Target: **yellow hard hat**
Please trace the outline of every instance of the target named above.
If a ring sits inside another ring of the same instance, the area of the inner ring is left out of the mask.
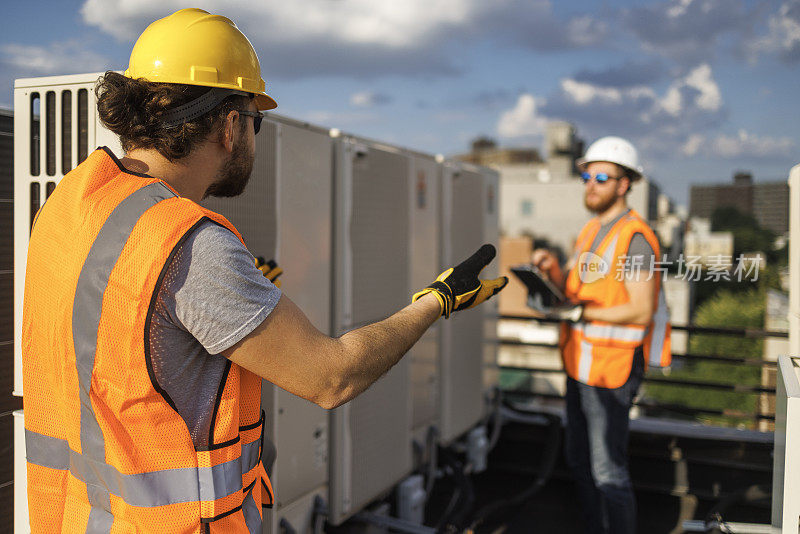
[[[149,25],[135,43],[125,76],[136,79],[143,78],[151,82],[184,84],[231,90],[253,94],[259,110],[273,109],[278,105],[266,92],[257,55],[251,43],[229,18],[218,15],[213,15],[201,9],[192,8],[180,10]]]

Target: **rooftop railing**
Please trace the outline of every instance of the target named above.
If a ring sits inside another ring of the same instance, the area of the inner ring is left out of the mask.
[[[692,406],[676,403],[663,402],[645,397],[638,397],[634,404],[650,413],[665,414],[678,414],[691,417],[708,416],[759,423],[763,421],[775,422],[774,409],[765,413],[765,410],[746,411],[722,408]],[[775,390],[774,386],[756,385],[682,377],[671,377],[663,374],[659,371],[647,371],[643,383],[729,392],[742,395],[761,395],[772,396],[774,401]],[[672,331],[690,334],[720,335],[754,339],[775,338],[788,338],[788,332],[751,328],[709,327],[693,325],[672,325]],[[732,356],[721,354],[702,354],[687,352],[671,354],[674,362],[695,362],[704,361],[732,365],[776,369],[776,362],[759,358]],[[531,399],[554,400],[563,399],[562,395],[554,393],[516,387],[504,389],[504,393],[508,398],[522,400]],[[563,374],[563,368],[559,368],[525,365],[500,365],[499,370],[523,372],[534,375]],[[499,338],[498,342],[501,347],[536,347],[558,349],[557,343],[530,342],[512,338]],[[558,324],[560,320],[544,319],[534,319],[527,316],[501,315],[500,320],[531,321],[546,324]]]

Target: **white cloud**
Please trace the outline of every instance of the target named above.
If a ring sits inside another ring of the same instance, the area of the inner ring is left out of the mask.
[[[351,95],[350,100],[350,104],[355,107],[362,107],[366,108],[389,103],[392,99],[388,95],[372,92],[374,91],[361,91]]]
[[[401,2],[376,2],[372,0],[294,0],[290,2],[275,0],[196,0],[195,5],[210,12],[223,14],[238,24],[254,45],[270,74],[296,77],[325,74],[373,76],[384,74],[417,74],[421,72],[447,75],[458,71],[457,65],[445,52],[455,46],[470,46],[479,41],[507,41],[515,45],[540,50],[556,50],[594,46],[602,41],[606,28],[603,22],[586,15],[568,18],[560,17],[554,13],[551,0],[445,0],[408,0]],[[148,24],[186,6],[182,0],[85,0],[80,12],[85,22],[122,41],[133,41]]]
[[[780,157],[787,157],[791,155],[795,147],[795,141],[786,137],[779,137],[759,136],[741,129],[734,135],[728,135],[722,134],[712,138],[704,135],[694,133],[689,136],[680,148],[680,152],[688,157],[700,155],[730,159],[747,158],[752,159]]]
[[[678,116],[682,108],[682,97],[678,86],[672,85],[667,91],[665,95],[660,102],[662,108],[668,113],[673,116]]]
[[[423,38],[433,29],[443,25],[461,23],[475,11],[478,3],[470,0],[444,0],[432,3],[422,0],[408,0],[402,3],[353,0],[338,2],[327,0],[298,0],[291,2],[275,0],[263,0],[257,3],[241,0],[197,0],[193,5],[215,14],[222,14],[243,25],[253,29],[260,28],[265,32],[257,40],[276,41],[297,41],[322,37],[342,42],[361,43],[378,43],[394,47],[406,47]],[[134,39],[148,23],[187,6],[180,0],[86,0],[80,11],[85,21],[122,40]],[[426,13],[425,17],[417,16],[422,10]]]
[[[790,0],[783,3],[775,14],[768,20],[768,32],[750,41],[745,47],[753,58],[761,54],[777,54],[786,62],[797,62],[800,58],[800,0]]]
[[[727,112],[720,89],[709,66],[703,63],[674,79],[659,92],[645,83],[616,85],[613,78],[602,73],[577,79],[571,78],[562,79],[558,89],[536,106],[537,118],[548,120],[566,120],[576,124],[583,137],[590,139],[612,134],[624,136],[651,156],[675,157],[676,152],[691,156],[703,150],[704,134],[723,123]]]
[[[679,0],[678,2],[667,6],[666,14],[671,18],[676,18],[684,15],[687,11],[693,0]]]
[[[22,75],[52,75],[78,72],[99,71],[108,68],[109,60],[96,52],[83,48],[80,43],[70,41],[49,44],[44,46],[9,43],[0,45],[0,61],[6,68]]]
[[[720,111],[723,103],[720,90],[713,76],[710,66],[706,64],[701,64],[689,72],[686,76],[672,82],[668,88],[665,95],[659,102],[662,109],[674,117],[679,116],[689,105],[703,111],[712,112]]]
[[[705,136],[698,134],[691,134],[686,141],[680,148],[681,153],[687,156],[693,156],[697,154],[705,141]]]
[[[602,21],[590,16],[585,15],[574,18],[567,23],[566,31],[569,41],[579,46],[591,46],[597,44],[605,35],[608,31],[607,25]]]
[[[579,82],[569,78],[561,81],[561,88],[564,92],[567,95],[578,104],[586,104],[595,100],[617,103],[622,101],[622,92],[619,88],[604,87],[585,82]]]
[[[713,154],[726,158],[746,157],[761,158],[790,155],[796,144],[792,139],[785,137],[773,137],[765,136],[761,137],[740,129],[735,136],[720,135],[710,143],[710,149]]]
[[[722,103],[721,95],[719,88],[712,75],[711,69],[708,64],[702,64],[694,69],[686,76],[685,81],[686,86],[696,89],[700,93],[696,98],[695,102],[699,108],[711,111],[718,110]]]
[[[644,99],[655,99],[657,94],[649,87],[641,85],[626,87],[614,87],[582,81],[578,81],[572,78],[561,79],[560,87],[565,97],[578,105],[619,105],[627,100]]]
[[[516,104],[514,108],[503,113],[500,118],[497,125],[497,131],[500,136],[509,138],[541,136],[545,126],[545,119],[537,113],[537,107],[543,103],[543,99],[538,99],[532,95],[527,93],[519,96]]]

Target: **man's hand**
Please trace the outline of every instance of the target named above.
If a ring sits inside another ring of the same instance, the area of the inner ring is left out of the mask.
[[[550,318],[571,322],[578,322],[582,317],[584,310],[584,305],[576,304],[558,307],[553,309],[547,316]]]
[[[277,279],[283,272],[283,271],[274,260],[265,261],[263,257],[260,256],[255,259],[255,266],[262,272],[265,277],[273,283],[276,287],[281,288],[281,282]]]
[[[553,267],[558,265],[557,259],[553,253],[546,249],[540,248],[534,250],[531,255],[531,263],[549,276],[550,271]]]
[[[534,250],[531,255],[531,263],[535,266],[552,282],[562,290],[564,289],[564,277],[563,272],[558,262],[558,258],[548,249],[540,248]]]
[[[482,280],[478,278],[479,273],[489,264],[496,254],[495,247],[490,244],[485,244],[473,255],[455,267],[445,271],[430,285],[412,296],[412,303],[430,292],[437,298],[441,307],[441,314],[448,318],[452,312],[470,308],[483,302],[503,289],[508,282],[508,278],[504,276],[491,280]]]

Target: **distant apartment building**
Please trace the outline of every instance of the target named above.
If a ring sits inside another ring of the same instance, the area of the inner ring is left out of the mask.
[[[729,262],[733,262],[734,246],[734,238],[733,233],[727,231],[721,232],[712,232],[710,219],[690,217],[684,239],[684,259],[703,266],[717,264],[724,259]]]
[[[470,162],[495,168],[500,174],[500,226],[502,235],[511,237],[526,236],[542,239],[568,254],[582,227],[593,216],[583,205],[584,186],[579,177],[575,162],[584,152],[584,142],[577,137],[575,127],[570,123],[558,121],[547,123],[544,145],[545,159],[535,148],[517,149],[498,148],[493,141],[484,138],[476,140],[473,144],[471,153],[456,157]],[[646,178],[634,184],[628,198],[628,203],[655,227],[659,214],[659,188]],[[671,233],[675,225],[669,227]],[[667,202],[668,209],[672,203]]]
[[[732,207],[755,218],[759,225],[781,235],[787,232],[789,227],[789,188],[787,182],[753,182],[752,174],[748,172],[736,172],[733,178],[733,183],[721,184],[692,185],[690,195],[690,217],[711,218],[715,210],[722,207]]]

